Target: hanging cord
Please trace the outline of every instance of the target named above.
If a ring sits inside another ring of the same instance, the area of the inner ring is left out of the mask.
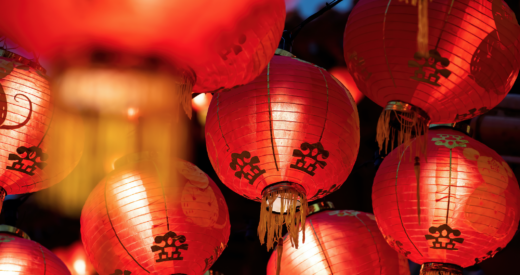
[[[339,3],[344,0],[335,0],[329,3],[325,3],[325,7],[324,7],[312,15],[307,18],[303,21],[297,26],[291,30],[284,30],[279,46],[280,49],[286,50],[290,52],[292,51],[292,44],[295,38],[304,26],[322,15],[326,12],[330,10]]]

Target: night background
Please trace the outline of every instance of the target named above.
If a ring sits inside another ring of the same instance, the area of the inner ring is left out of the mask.
[[[79,182],[77,169],[62,182],[52,187],[29,196],[21,195],[7,197],[0,218],[0,224],[16,218],[16,226],[24,231],[35,241],[65,257],[72,255],[70,251],[79,249],[77,243],[81,242],[80,231],[80,220],[81,208],[90,192],[107,173],[106,165],[97,163],[98,172]],[[267,252],[265,246],[260,246],[256,231],[258,225],[260,204],[242,197],[222,184],[214,171],[208,158],[204,136],[203,114],[194,114],[193,119],[188,121],[190,138],[187,146],[192,152],[187,159],[203,170],[216,182],[224,196],[229,207],[231,227],[231,233],[228,245],[211,269],[227,275],[242,274],[266,274],[266,265],[272,252]],[[380,161],[377,144],[375,140],[377,122],[382,108],[365,97],[358,104],[361,140],[358,157],[354,168],[348,179],[339,190],[324,198],[334,203],[337,209],[357,210],[372,213],[371,193],[373,180],[377,170],[376,164]],[[343,33],[351,9],[357,1],[345,0],[336,7],[305,26],[294,40],[293,53],[299,58],[327,69],[346,66],[343,55]],[[508,97],[497,107],[483,116],[475,118],[470,122],[475,129],[473,137],[482,142],[502,155],[514,172],[517,178],[520,178],[520,85],[517,80]],[[494,257],[465,270],[466,274],[485,275],[518,274],[516,263],[520,258],[520,234],[517,233],[509,245]],[[285,29],[293,29],[306,18],[324,6],[325,0],[286,0],[288,10]],[[66,198],[58,199],[60,191],[75,188],[76,195]],[[511,9],[520,17],[519,1],[506,0]],[[412,274],[418,274],[421,266],[411,263]],[[88,160],[81,159],[79,166],[88,165]],[[63,207],[71,202],[76,207]],[[14,216],[17,208],[19,216]]]

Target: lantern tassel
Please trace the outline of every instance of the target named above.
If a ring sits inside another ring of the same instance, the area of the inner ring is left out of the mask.
[[[415,158],[414,169],[416,177],[417,187],[416,195],[417,197],[417,208],[418,222],[419,226],[421,221],[420,217],[421,213],[420,204],[420,159],[417,155]]]
[[[418,24],[417,43],[418,53],[422,56],[427,58],[429,56],[428,51],[428,2],[433,0],[411,0],[411,4],[414,6],[418,6]],[[403,1],[407,4],[409,3],[408,0]],[[403,0],[400,0],[401,3]]]
[[[276,275],[280,275],[281,267],[281,263],[283,251],[283,238],[280,238],[278,239],[277,250]]]
[[[303,231],[302,234],[303,244],[305,241],[305,221],[308,209],[308,206],[306,196],[295,189],[291,188],[280,190],[274,190],[270,192],[265,192],[262,199],[260,219],[258,230],[258,234],[261,244],[266,243],[268,250],[271,250],[276,242],[283,237],[282,233],[283,225],[285,224],[288,230],[289,236],[293,245],[298,248],[299,230]],[[281,201],[280,213],[273,213],[273,204],[278,197]],[[297,209],[298,197],[301,205],[299,212]],[[267,234],[267,242],[265,240]]]
[[[415,137],[417,147],[414,154],[417,156],[426,154],[426,138],[428,130],[429,120],[423,118],[416,112],[397,112],[394,110],[387,110],[385,109],[380,116],[377,127],[377,134],[376,138],[379,146],[380,152],[384,149],[386,154],[388,153],[389,145],[389,141],[391,141],[391,150],[393,150],[395,145],[399,145],[404,144],[404,146],[399,148],[407,148],[411,143],[413,138]],[[400,125],[400,129],[397,133],[397,144],[395,144],[396,133],[396,129],[391,126],[392,115],[397,118],[397,120]],[[411,155],[413,150],[409,150]]]
[[[424,263],[421,267],[421,269],[419,274],[422,275],[462,275],[462,267],[459,266],[454,264],[440,263]]]

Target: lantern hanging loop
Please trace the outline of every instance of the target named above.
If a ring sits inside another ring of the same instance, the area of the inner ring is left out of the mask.
[[[333,8],[338,4],[344,0],[335,0],[330,3],[326,2],[324,7],[304,20],[297,26],[291,30],[284,30],[279,46],[279,48],[290,52],[292,51],[292,43],[294,39],[298,34],[304,26]]]

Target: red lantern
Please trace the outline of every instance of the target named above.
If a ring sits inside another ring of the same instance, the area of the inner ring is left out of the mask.
[[[147,274],[186,274],[201,275],[210,268],[225,248],[230,234],[229,214],[225,201],[216,184],[201,170],[189,162],[177,160],[173,169],[166,169],[154,160],[154,153],[130,154],[116,162],[116,169],[107,176],[91,193],[84,207],[81,218],[81,227],[82,239],[87,253],[93,265],[100,275]]]
[[[476,264],[492,256],[506,246],[517,230],[520,217],[520,191],[512,170],[496,152],[455,129],[430,129],[427,140],[427,159],[421,160],[418,156],[414,159],[407,157],[408,151],[413,154],[416,149],[413,141],[409,147],[403,149],[401,161],[396,150],[386,157],[379,168],[374,182],[372,197],[374,211],[380,229],[390,245],[416,263],[424,264],[422,274],[431,274],[444,271],[448,274],[462,274],[462,268]]]
[[[181,102],[191,117],[191,91],[198,92],[217,92],[250,82],[263,70],[274,53],[282,34],[285,18],[285,5],[283,0],[217,1],[202,0],[190,1],[132,1],[128,0],[79,2],[70,0],[32,1],[5,3],[4,9],[8,11],[0,24],[0,31],[25,46],[51,57],[58,73],[56,80],[57,91],[67,105],[82,108],[99,108],[103,110],[125,111],[130,108],[154,110],[158,107],[171,109],[172,101]]]
[[[74,138],[73,144],[67,143],[56,144],[51,141],[55,137],[59,142],[59,131],[65,119],[58,115],[54,117],[53,97],[50,92],[44,69],[34,62],[6,50],[0,49],[0,142],[0,208],[6,194],[10,195],[35,192],[51,186],[62,180],[69,174],[79,161],[83,148],[83,134],[82,121],[73,121],[75,131],[70,135]],[[62,156],[63,151],[69,151],[67,157]]]
[[[285,220],[294,242],[298,243],[298,230],[300,218],[303,225],[308,202],[320,198],[340,188],[352,169],[359,147],[359,121],[355,102],[343,85],[322,68],[296,58],[286,51],[279,50],[280,55],[275,55],[262,74],[249,84],[215,96],[212,101],[208,112],[206,128],[206,145],[211,162],[219,177],[230,189],[249,199],[262,202],[259,234],[262,244],[267,230],[267,248],[271,249],[274,242],[281,237],[281,229]],[[301,204],[302,209],[296,217],[297,207]],[[273,209],[278,213],[288,213],[285,215],[271,214]]]
[[[71,275],[71,273],[60,259],[50,251],[44,247],[33,241],[22,231],[11,226],[4,225],[0,225],[0,274],[19,275],[50,274],[55,275]]]
[[[486,112],[494,107],[507,95],[516,79],[520,68],[520,58],[519,43],[520,27],[513,12],[503,1],[436,0],[431,2],[427,11],[429,30],[427,30],[429,43],[427,56],[420,54],[417,48],[417,38],[418,8],[402,1],[372,0],[362,0],[355,7],[350,15],[344,35],[344,52],[347,65],[359,89],[367,96],[385,109],[379,120],[377,140],[381,149],[387,144],[393,131],[401,131],[396,139],[407,144],[414,133],[418,136],[426,132],[430,123],[439,124],[456,122],[469,119]]]
[[[409,275],[410,271],[407,259],[393,250],[385,241],[377,226],[374,215],[362,212],[349,210],[335,210],[331,202],[322,203],[313,204],[309,206],[309,215],[306,221],[306,233],[307,237],[306,242],[297,249],[293,248],[287,234],[284,238],[283,245],[284,258],[281,262],[281,274],[313,275],[318,274],[369,274],[392,275]],[[277,262],[274,252],[267,265],[267,275],[274,275]]]
[[[88,259],[82,242],[79,240],[67,247],[61,247],[51,250],[55,255],[63,261],[63,262],[71,272],[72,275],[93,275],[97,273]]]

